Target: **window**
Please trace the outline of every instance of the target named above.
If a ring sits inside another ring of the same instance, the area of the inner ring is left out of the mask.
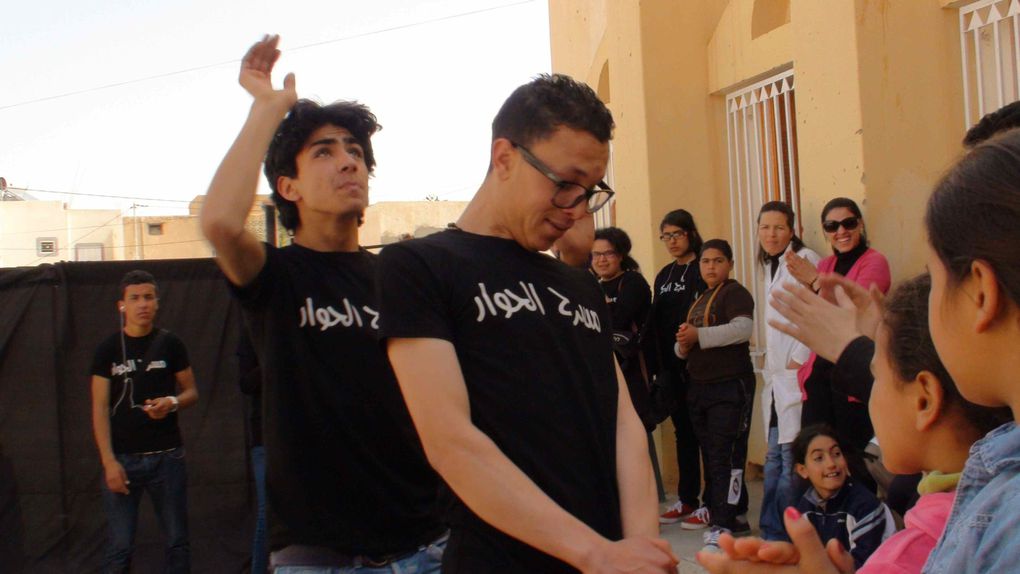
[[[960,23],[962,68],[965,110],[964,115],[965,129],[969,129],[984,115],[1020,98],[1020,0],[981,0],[960,8]]]
[[[37,239],[36,243],[37,247],[37,256],[44,257],[56,256],[58,253],[57,242],[57,238],[53,237],[43,237]]]
[[[726,96],[728,157],[731,209],[732,241],[735,259],[734,276],[756,296],[756,347],[763,347],[765,330],[764,313],[765,302],[759,279],[761,269],[756,258],[758,249],[756,218],[762,204],[774,200],[785,201],[791,205],[797,217],[795,225],[798,236],[802,234],[800,207],[797,143],[795,114],[796,108],[793,70],[789,70]],[[751,355],[759,359],[763,352],[755,348]]]
[[[104,261],[104,244],[100,243],[80,243],[75,245],[75,260],[80,262],[87,261]]]
[[[163,223],[148,223],[147,225],[148,235],[163,235]]]

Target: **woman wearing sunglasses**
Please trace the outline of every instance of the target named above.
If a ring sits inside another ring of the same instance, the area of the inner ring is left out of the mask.
[[[849,198],[839,197],[829,201],[823,208],[821,220],[824,233],[833,250],[833,255],[822,259],[815,270],[806,259],[794,256],[786,258],[792,275],[800,281],[818,291],[818,280],[823,274],[838,273],[869,289],[873,284],[883,293],[888,291],[891,281],[889,265],[884,255],[869,246],[863,216],[856,202]],[[797,374],[805,397],[802,412],[802,427],[822,422],[832,425],[856,451],[862,452],[874,435],[866,403],[844,391],[833,376],[833,364],[813,354]],[[854,464],[860,467],[857,474],[864,483],[874,490],[875,483],[866,472],[860,472],[864,465]],[[852,462],[860,463],[856,456],[851,458]]]

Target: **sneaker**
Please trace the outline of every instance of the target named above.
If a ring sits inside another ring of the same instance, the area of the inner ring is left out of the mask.
[[[713,526],[709,531],[705,533],[703,538],[704,546],[701,551],[711,553],[716,553],[721,551],[719,544],[719,538],[722,533],[732,533],[727,529],[717,526]]]
[[[710,524],[710,519],[709,510],[703,506],[696,510],[687,518],[681,522],[681,528],[688,530],[697,530],[707,528]]]
[[[668,510],[659,516],[659,524],[672,524],[690,517],[696,510],[696,508],[681,501],[678,501],[667,509]]]
[[[735,522],[734,527],[731,531],[732,535],[736,537],[751,535],[751,528],[746,516],[747,515],[737,515],[735,518]]]

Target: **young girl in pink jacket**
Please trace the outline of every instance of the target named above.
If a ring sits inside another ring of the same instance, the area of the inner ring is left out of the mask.
[[[992,430],[1013,419],[1009,409],[981,407],[963,399],[936,352],[929,330],[927,311],[932,279],[926,273],[901,284],[887,301],[882,323],[878,328],[872,369],[875,379],[869,403],[870,410],[887,469],[898,474],[927,473],[917,488],[922,497],[905,516],[905,528],[884,542],[858,572],[863,573],[919,573],[945,527],[954,499],[956,486],[972,444]]]

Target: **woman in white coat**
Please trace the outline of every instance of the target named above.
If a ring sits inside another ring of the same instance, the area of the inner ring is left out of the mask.
[[[795,339],[768,325],[769,321],[786,322],[767,302],[773,291],[783,288],[783,284],[796,281],[787,267],[787,257],[794,254],[816,265],[821,256],[805,246],[795,233],[795,217],[791,206],[785,202],[773,201],[763,205],[758,216],[759,261],[763,268],[763,289],[765,300],[760,303],[765,312],[766,327],[765,360],[763,375],[762,411],[768,445],[764,471],[764,493],[760,518],[761,537],[767,540],[786,540],[781,511],[793,502],[792,483],[793,462],[792,444],[800,429],[802,397],[797,378],[798,368],[810,357],[810,350]]]

